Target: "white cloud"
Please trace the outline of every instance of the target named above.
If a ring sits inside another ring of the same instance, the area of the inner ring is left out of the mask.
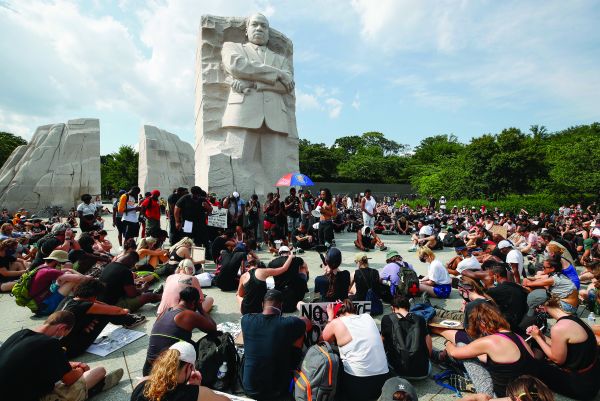
[[[318,110],[322,108],[317,97],[315,94],[309,94],[297,89],[296,92],[296,100],[297,108],[301,110]]]
[[[358,111],[360,108],[360,94],[357,92],[351,104],[351,105],[354,109]]]
[[[325,100],[325,103],[328,107],[328,113],[329,117],[333,119],[338,118],[342,110],[343,104],[343,102],[338,99],[334,98],[329,98]]]
[[[343,108],[343,102],[336,97],[339,93],[339,89],[317,85],[315,86],[308,87],[309,91],[304,91],[300,89],[296,89],[296,99],[298,109],[304,111],[316,111],[325,112],[331,119],[335,119],[339,117]]]

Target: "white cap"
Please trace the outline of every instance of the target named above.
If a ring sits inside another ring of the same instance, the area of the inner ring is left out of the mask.
[[[232,196],[236,198],[239,198],[240,194],[239,196],[239,193],[236,191],[232,193]]]
[[[498,247],[500,249],[508,248],[512,248],[514,246],[507,240],[503,240],[499,242]]]
[[[280,247],[278,251],[279,254],[285,253],[289,253],[290,251],[289,247],[288,247],[284,245]]]
[[[591,234],[592,236],[596,236],[600,237],[600,228],[596,227],[592,230]]]
[[[179,351],[180,354],[179,359],[181,361],[192,364],[195,364],[196,360],[196,352],[193,346],[189,343],[185,341],[179,341],[168,348],[173,349]]]

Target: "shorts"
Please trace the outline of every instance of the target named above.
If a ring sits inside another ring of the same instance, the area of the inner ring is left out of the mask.
[[[439,285],[435,284],[437,285],[434,285],[433,290],[437,298],[445,299],[448,298],[451,292],[451,284],[447,284]]]
[[[62,382],[58,382],[55,386],[53,390],[49,393],[43,396],[38,400],[42,401],[54,401],[59,400],[78,401],[82,401],[88,399],[88,392],[85,380],[83,376],[74,383],[70,385],[67,385]]]
[[[124,235],[126,239],[135,238],[139,237],[139,224],[140,223],[136,222],[123,221],[124,231]]]
[[[59,285],[53,282],[50,287],[50,293],[42,302],[37,312],[38,315],[44,315],[46,316],[52,314],[65,297],[65,296],[58,292]]]
[[[576,314],[578,309],[578,308],[568,303],[561,300],[560,301],[561,309],[565,312],[569,314]]]
[[[289,231],[290,232],[291,232],[296,228],[299,226],[301,220],[299,216],[297,217],[295,217],[287,216],[287,227]]]
[[[126,297],[123,297],[119,299],[115,305],[125,309],[127,309],[132,313],[138,310],[143,306],[139,296],[137,297],[130,298]]]

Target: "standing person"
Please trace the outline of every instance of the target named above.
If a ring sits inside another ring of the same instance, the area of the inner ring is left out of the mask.
[[[418,249],[417,256],[422,263],[429,263],[427,276],[420,280],[419,290],[433,297],[445,299],[450,296],[451,288],[451,278],[441,262],[437,260],[432,250],[427,247],[423,247]]]
[[[250,200],[246,206],[246,211],[248,223],[247,227],[252,233],[254,239],[258,241],[258,233],[260,210],[260,203],[258,200],[258,195],[253,194]]]
[[[77,213],[80,220],[80,227],[83,232],[87,232],[92,231],[96,229],[95,223],[97,214],[98,214],[96,204],[91,202],[92,198],[91,194],[83,194],[81,198],[82,203],[78,205],[77,209]]]
[[[239,197],[241,195],[237,192],[233,192],[231,196],[225,198],[223,205],[223,209],[227,209],[228,213],[228,228],[234,228],[237,226],[243,226],[244,218],[245,201]]]
[[[148,376],[143,379],[134,389],[130,401],[225,401],[230,400],[228,397],[214,393],[211,389],[201,386],[201,373],[195,370],[196,356],[196,351],[190,343],[180,341],[172,345],[158,356]]]
[[[288,391],[292,370],[298,367],[302,357],[302,347],[305,333],[313,327],[311,323],[306,317],[300,318],[293,316],[282,316],[283,294],[277,290],[268,290],[263,299],[262,313],[253,313],[242,315],[241,324],[244,341],[244,354],[242,384],[245,392],[248,396],[261,400],[272,399],[283,395]]]
[[[140,188],[136,186],[133,186],[128,193],[124,194],[120,197],[118,209],[119,213],[122,213],[122,221],[124,229],[124,239],[137,238],[139,234],[139,223],[138,212],[140,208],[137,203],[138,201],[138,196],[140,192]]]
[[[375,198],[371,196],[371,190],[366,188],[364,196],[361,200],[361,209],[363,218],[363,222],[364,226],[368,226],[372,229],[374,228],[375,220],[375,214],[376,202]]]
[[[267,199],[263,206],[264,221],[263,219],[263,239],[265,243],[268,247],[274,247],[271,237],[270,233],[272,228],[276,226],[276,217],[279,212],[279,194],[277,193],[276,195],[271,192],[267,194]]]
[[[439,205],[440,211],[442,214],[446,214],[446,210],[447,208],[446,204],[447,202],[445,196],[442,195],[439,200]]]
[[[320,200],[318,204],[318,207],[320,211],[320,218],[318,232],[320,245],[330,246],[335,244],[334,241],[333,220],[337,215],[337,208],[333,199],[331,192],[328,188],[323,188],[320,193]]]
[[[308,189],[303,192],[301,199],[301,220],[305,227],[310,227],[312,224],[312,215],[311,213],[314,208],[314,200],[309,190]]]
[[[174,211],[177,201],[189,191],[183,187],[179,187],[168,197],[167,202],[167,215],[169,222],[169,243],[174,244],[179,241],[180,238],[178,234],[178,230],[176,228],[176,224]]]
[[[323,331],[323,339],[328,342],[337,344],[339,348],[343,369],[338,387],[342,397],[346,401],[361,401],[375,399],[379,395],[384,383],[388,377],[388,364],[382,340],[376,323],[368,313],[357,315],[355,307],[349,299],[345,299],[341,304],[329,304],[327,308],[328,322]]]
[[[143,200],[140,206],[140,214],[146,218],[145,236],[149,237],[153,235],[160,230],[160,226],[161,210],[159,200],[160,195],[160,191],[156,190],[151,191],[151,196]]]
[[[212,207],[206,196],[206,192],[196,185],[190,188],[190,194],[182,196],[177,202],[174,210],[176,229],[179,236],[189,236],[193,238],[195,244],[198,246],[203,245],[206,249],[208,246],[208,236],[206,222],[207,214],[212,212]],[[191,229],[188,227],[191,223]]]
[[[118,207],[119,209],[119,200],[122,195],[126,194],[126,190],[119,190],[118,197],[113,204],[112,217],[112,226],[116,228],[118,232],[119,251],[122,251],[123,240],[124,226],[122,221],[123,213],[119,212]]]
[[[15,333],[6,340],[0,348],[0,387],[2,391],[3,399],[25,401],[44,401],[68,399],[74,401],[82,401],[118,384],[123,374],[123,369],[118,369],[107,375],[104,367],[90,368],[87,364],[80,362],[69,362],[59,342],[58,338],[65,336],[70,332],[75,323],[75,317],[71,312],[63,311],[58,311],[49,316],[42,325],[32,330],[28,329],[23,329]]]
[[[300,200],[296,195],[296,189],[292,186],[289,191],[289,195],[284,200],[284,208],[286,213],[287,219],[287,226],[288,242],[291,242],[291,235],[293,231],[297,228],[300,223],[301,211],[301,204]]]

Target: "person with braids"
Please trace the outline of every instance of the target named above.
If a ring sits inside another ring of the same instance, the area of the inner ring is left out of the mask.
[[[385,382],[388,378],[389,369],[382,339],[376,324],[372,317],[368,313],[357,315],[352,301],[346,299],[341,303],[327,305],[328,322],[323,331],[323,340],[338,345],[343,366],[343,370],[338,388],[343,401],[363,401],[377,398]]]
[[[191,344],[182,341],[174,344],[158,356],[149,375],[135,387],[129,400],[133,401],[225,401],[231,399],[223,395],[218,395],[208,388],[201,386],[201,373],[195,370],[196,352]]]
[[[337,208],[331,192],[328,188],[323,188],[320,193],[320,199],[317,204],[317,208],[320,212],[320,218],[318,232],[319,244],[327,246],[333,244],[334,238],[333,220],[337,215]]]
[[[513,380],[523,374],[532,374],[537,376],[539,364],[535,359],[531,349],[520,336],[510,331],[510,326],[495,305],[485,302],[474,307],[469,316],[469,324],[466,332],[473,341],[466,345],[460,343],[456,345],[451,342],[447,342],[446,351],[449,356],[457,360],[462,360],[466,371],[473,382],[477,393],[484,394],[492,398],[497,396],[503,398],[506,394],[506,386]]]
[[[320,302],[332,302],[347,298],[351,280],[350,276],[350,272],[343,270],[339,270],[342,260],[342,256],[339,249],[333,247],[328,250],[323,267],[325,271],[325,274],[315,278],[315,293],[320,293]]]
[[[594,399],[600,390],[600,364],[598,360],[598,349],[595,336],[591,328],[578,317],[564,310],[564,302],[557,297],[553,296],[544,303],[543,309],[556,321],[550,331],[550,337],[546,337],[537,326],[530,326],[526,332],[535,340],[543,352],[549,363],[540,365],[540,377],[553,391],[578,400]]]

